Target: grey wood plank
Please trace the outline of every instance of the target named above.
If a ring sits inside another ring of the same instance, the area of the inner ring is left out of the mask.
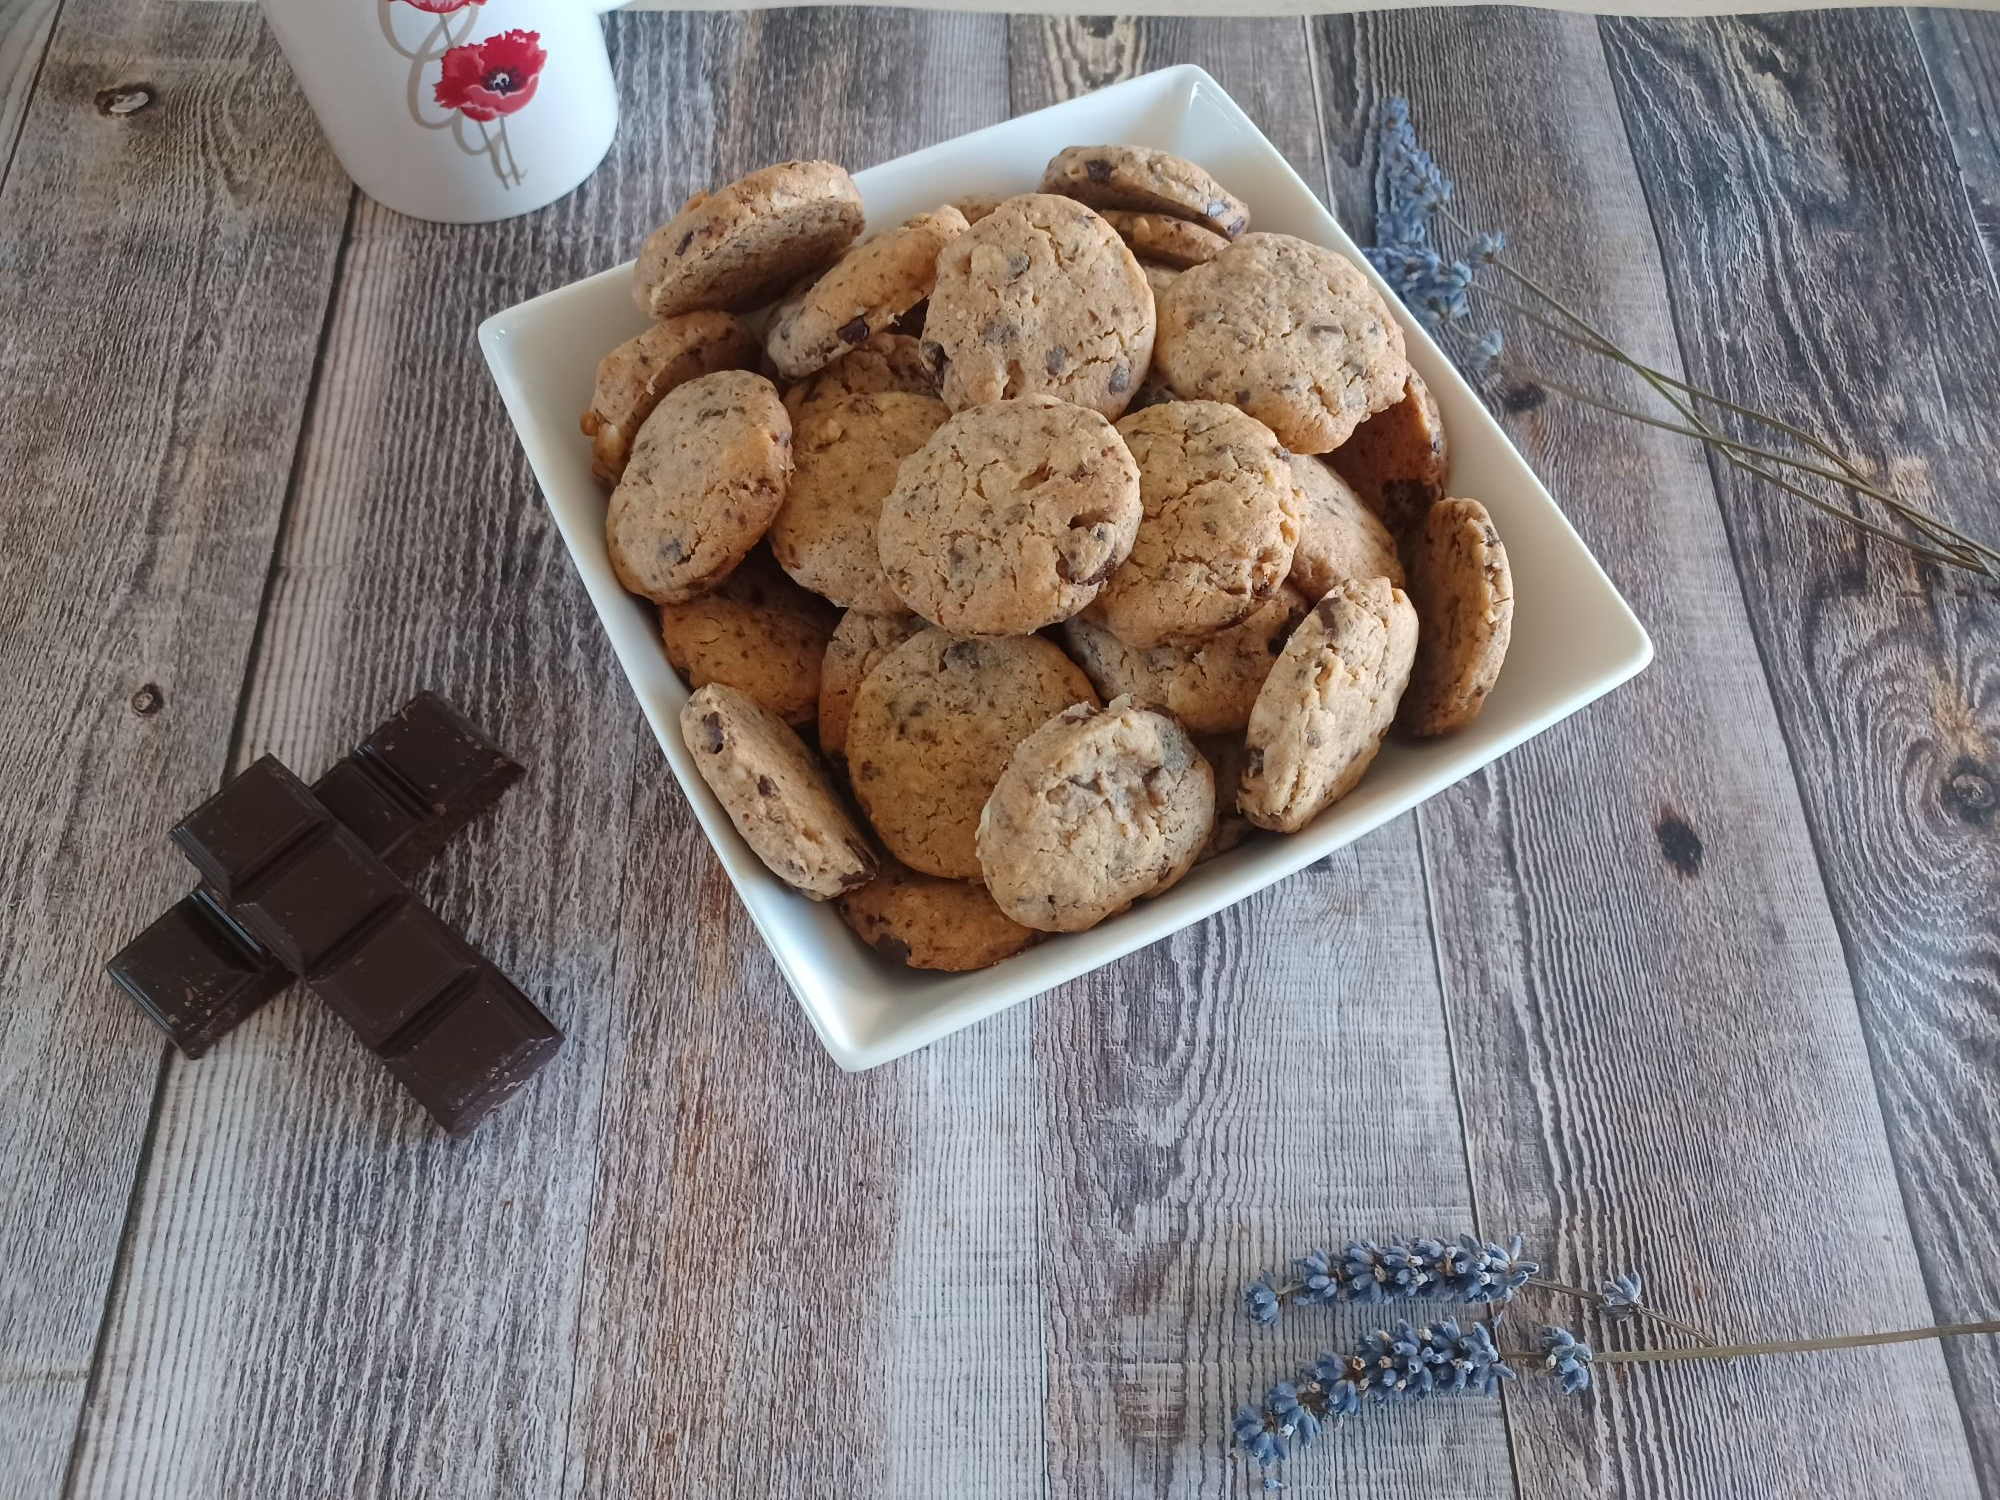
[[[1487,395],[1655,635],[1658,659],[1634,684],[1421,811],[1440,953],[1480,1205],[1491,1230],[1524,1229],[1569,1281],[1636,1266],[1665,1307],[1728,1332],[1822,1333],[1923,1324],[1930,1315],[1871,1071],[1866,1038],[1709,474],[1694,447],[1522,388],[1489,382]],[[1634,350],[1674,368],[1674,333],[1659,251],[1594,23],[1526,9],[1327,18],[1320,23],[1332,158],[1350,218],[1367,222],[1375,185],[1367,131],[1384,94],[1406,92],[1425,141],[1458,180],[1460,213],[1510,234],[1511,256],[1545,276]],[[1974,1473],[1942,1356],[1934,1345],[1909,1345],[1888,1365],[1877,1353],[1817,1358],[1808,1371],[1756,1365],[1639,1372],[1578,1401],[1527,1381],[1507,1399],[1523,1491],[1537,1495],[1757,1495],[1794,1493],[1800,1474],[1837,1493],[1971,1493]],[[1638,401],[1632,384],[1510,326],[1527,361]],[[1813,1244],[1808,1260],[1761,1251],[1803,1236]],[[1657,219],[1694,243],[1692,215],[1678,210]],[[1680,192],[1711,167],[1707,154],[1682,164]],[[1744,319],[1716,310],[1714,327],[1735,330]],[[1656,92],[1632,111],[1666,109]]]
[[[0,188],[4,188],[37,78],[53,32],[62,0],[0,0]]]
[[[2000,449],[2000,300],[1907,17],[1900,11],[1686,25],[1607,24],[1604,41],[1655,220],[1688,226],[1662,238],[1664,265],[1690,376],[1834,437],[1903,493],[1991,539],[2000,539],[1991,475]],[[1914,565],[1892,548],[1860,544],[1722,468],[1715,483],[1861,1006],[1931,1304],[1940,1322],[1987,1316],[2000,1302],[2000,1269],[1963,1247],[1990,1232],[2000,1181],[2000,857],[1991,811],[2000,777],[2000,594]],[[2000,1493],[2000,1349],[1990,1340],[1958,1340],[1945,1348],[1983,1485]]]
[[[1084,1496],[1208,1496],[1256,1478],[1225,1455],[1232,1412],[1323,1347],[1352,1339],[1366,1317],[1300,1314],[1274,1332],[1249,1328],[1238,1298],[1249,1278],[1317,1245],[1337,1249],[1343,1238],[1470,1228],[1475,1220],[1413,820],[1402,820],[1274,890],[1034,1003],[1035,1048],[1042,1077],[1041,1186],[1050,1494]],[[1311,184],[1326,182],[1302,23],[1016,18],[1012,25],[1013,107],[1023,111],[1156,67],[1192,60],[1216,75]],[[1472,1402],[1343,1433],[1299,1473],[1308,1493],[1498,1495],[1514,1488],[1498,1406]],[[1391,1110],[1343,1107],[1387,1086],[1398,1102]]]
[[[1990,276],[2000,260],[2000,15],[1990,10],[1915,8],[1906,12],[1932,83],[1944,128],[1949,135],[1968,203],[1985,242]]]
[[[0,202],[0,492],[0,667],[9,696],[0,724],[0,994],[0,1266],[0,1455],[18,1493],[51,1494],[61,1483],[147,1128],[165,1044],[100,972],[109,954],[192,882],[164,844],[169,823],[214,788],[223,766],[349,197],[250,10],[74,2],[55,31]],[[92,102],[107,55],[148,57],[162,102],[122,123],[98,117]],[[43,14],[15,9],[9,23],[28,26]],[[7,108],[26,102],[10,72]]]

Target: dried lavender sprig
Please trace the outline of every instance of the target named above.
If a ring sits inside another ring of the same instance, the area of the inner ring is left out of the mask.
[[[1975,1322],[1804,1340],[1769,1341],[1695,1348],[1683,1347],[1605,1351],[1595,1356],[1599,1363],[1654,1363],[1696,1360],[1725,1360],[1734,1358],[1870,1347],[1951,1337],[2000,1334],[2000,1319]]]
[[[1537,1276],[1528,1281],[1527,1286],[1578,1299],[1599,1308],[1611,1319],[1642,1318],[1670,1328],[1703,1345],[1714,1346],[1718,1342],[1702,1329],[1669,1316],[1644,1303],[1642,1278],[1635,1272],[1626,1272],[1605,1283],[1599,1292]]]
[[[1267,1273],[1245,1287],[1245,1311],[1254,1323],[1275,1324],[1285,1305],[1345,1302],[1369,1305],[1425,1299],[1479,1304],[1506,1302],[1539,1271],[1539,1264],[1525,1258],[1525,1239],[1516,1234],[1505,1247],[1465,1234],[1452,1246],[1435,1238],[1393,1239],[1381,1247],[1371,1241],[1349,1241],[1337,1264],[1325,1251],[1315,1250],[1293,1261],[1293,1277],[1279,1283]]]

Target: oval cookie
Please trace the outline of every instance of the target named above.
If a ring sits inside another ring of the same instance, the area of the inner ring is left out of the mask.
[[[1399,588],[1404,582],[1404,572],[1392,534],[1355,493],[1322,459],[1308,455],[1294,455],[1289,463],[1303,502],[1298,544],[1293,559],[1290,580],[1311,600],[1315,602],[1341,580],[1386,577]]]
[[[659,606],[662,639],[670,664],[686,676],[692,688],[720,682],[746,693],[793,726],[810,725],[818,711],[820,670],[834,626],[833,607],[793,583],[761,548],[753,553],[712,592],[684,604]]]
[[[893,860],[885,860],[876,879],[839,897],[838,912],[851,929],[882,956],[910,968],[958,973],[989,967],[1023,950],[1040,936],[1005,916],[982,885],[972,881],[945,880],[915,872]]]
[[[621,476],[640,427],[665,395],[686,381],[721,370],[750,368],[757,363],[760,350],[754,333],[728,312],[688,312],[663,321],[613,350],[600,361],[592,403],[580,420],[583,434],[592,439],[593,471],[600,482],[613,486]]]
[[[968,225],[957,209],[946,205],[855,245],[816,280],[783,301],[773,315],[766,347],[778,372],[794,380],[809,375],[885,330],[929,296],[935,280],[939,250]]]
[[[1406,537],[1410,594],[1420,625],[1416,662],[1401,716],[1404,727],[1417,736],[1432,736],[1461,728],[1477,716],[1501,669],[1512,633],[1513,587],[1506,553],[1486,508],[1476,500],[1449,497],[1432,505],[1421,526]]]
[[[1071,196],[1096,207],[1175,215],[1192,220],[1231,240],[1243,234],[1249,224],[1249,209],[1199,165],[1158,149],[1128,145],[1067,147],[1049,162],[1043,178],[1043,191]]]
[[[793,160],[753,172],[709,194],[696,194],[675,218],[649,235],[636,264],[634,294],[639,306],[657,319],[699,309],[745,311],[765,304],[802,278],[828,264],[860,234],[865,219],[861,197],[848,173],[834,162]]]
[[[851,609],[842,616],[827,643],[819,674],[818,739],[822,754],[844,759],[848,726],[855,697],[862,682],[875,665],[892,650],[927,627],[920,618],[905,613],[873,614]]]
[[[1436,399],[1413,369],[1408,375],[1401,400],[1363,422],[1328,459],[1365,504],[1396,533],[1423,519],[1432,503],[1444,495],[1449,473],[1449,449]]]

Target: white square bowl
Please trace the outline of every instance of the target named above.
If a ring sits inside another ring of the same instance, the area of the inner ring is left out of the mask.
[[[1452,491],[1481,499],[1506,541],[1517,589],[1512,641],[1505,669],[1476,722],[1454,735],[1418,744],[1392,737],[1359,787],[1294,836],[1261,835],[1198,868],[1177,886],[1088,932],[1056,937],[989,970],[951,976],[892,966],[853,936],[833,910],[785,888],[745,845],[700,778],[677,730],[686,689],[666,660],[651,605],[621,589],[605,552],[606,494],[594,481],[577,417],[589,404],[600,356],[647,326],[631,297],[629,263],[492,316],[479,329],[480,344],[559,528],[648,721],[740,897],[836,1064],[854,1071],[887,1062],[1185,927],[1316,861],[1444,789],[1638,673],[1651,658],[1650,639],[1549,495],[1448,360],[1390,297],[1406,329],[1410,359],[1437,397],[1452,443]],[[1196,66],[1171,67],[856,173],[871,225],[883,226],[972,193],[1033,191],[1047,159],[1071,144],[1127,142],[1160,147],[1200,163],[1250,205],[1254,227],[1305,237],[1363,262],[1358,250],[1278,152],[1212,78]]]

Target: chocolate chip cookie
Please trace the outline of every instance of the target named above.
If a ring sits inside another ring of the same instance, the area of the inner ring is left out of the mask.
[[[861,234],[865,215],[859,192],[844,168],[827,161],[791,161],[755,171],[710,194],[696,194],[674,219],[648,236],[636,265],[634,294],[640,308],[658,319],[701,308],[742,312],[763,305],[802,278],[827,265]]]
[[[1293,559],[1291,581],[1315,602],[1343,578],[1360,579],[1386,577],[1399,588],[1405,580],[1393,535],[1355,493],[1322,459],[1307,455],[1294,455],[1289,462],[1304,503],[1298,543]]]
[[[667,394],[643,424],[624,473],[612,495],[606,519],[607,551],[623,587],[662,604],[686,602],[715,587],[763,536],[782,503],[791,474],[790,421],[772,383],[747,371],[724,371],[690,380]]]
[[[1103,709],[1082,702],[1052,718],[1019,745],[994,787],[978,823],[977,852],[988,890],[1003,913],[1027,927],[1058,932],[1083,931],[1148,895],[1167,889],[1188,872],[1208,838],[1214,822],[1214,781],[1211,769],[1181,726],[1169,716],[1120,697]]]
[[[638,430],[665,395],[688,380],[721,370],[753,368],[761,350],[752,331],[729,313],[704,311],[670,317],[616,348],[600,362],[592,403],[581,419],[581,429],[592,441],[594,475],[605,485],[614,485],[623,473]]]
[[[780,879],[816,900],[829,900],[874,878],[878,859],[808,749],[783,722],[747,695],[717,683],[692,693],[681,713],[681,732],[703,778],[747,844]]]
[[[772,316],[767,350],[779,372],[792,380],[805,377],[889,328],[932,293],[940,249],[968,226],[959,210],[947,205],[853,246],[821,276],[782,302]]]
[[[844,759],[847,735],[854,699],[864,678],[889,652],[927,627],[924,621],[908,613],[873,614],[851,609],[837,623],[827,644],[819,674],[818,738],[821,751],[832,759]]]
[[[1098,207],[1170,215],[1192,220],[1221,236],[1235,240],[1249,225],[1249,209],[1200,166],[1164,151],[1131,145],[1073,146],[1059,153],[1045,168],[1042,191],[1066,195]]]
[[[1138,464],[1143,515],[1129,557],[1108,579],[1089,609],[1090,617],[1135,648],[1192,643],[1242,621],[1276,593],[1291,567],[1299,532],[1301,501],[1284,451],[1268,427],[1234,407],[1211,401],[1174,401],[1150,407],[1121,419],[1117,429]]]
[[[1041,935],[1005,917],[983,886],[973,881],[944,880],[911,870],[893,860],[885,860],[875,880],[840,897],[837,910],[850,927],[883,957],[911,968],[955,973],[986,968],[1025,949]]]
[[[1124,442],[1106,419],[1092,410],[1041,395],[975,407],[950,418],[906,462],[882,506],[878,530],[881,565],[890,586],[911,611],[958,635],[1020,636],[1067,618],[1088,604],[1132,548],[1141,513],[1141,474]]]
[[[1251,823],[1282,832],[1296,831],[1354,787],[1376,755],[1409,679],[1418,639],[1417,616],[1402,591],[1381,579],[1340,581],[1300,624],[1260,691],[1250,718],[1238,806]]]
[[[1366,505],[1397,534],[1424,517],[1434,501],[1444,495],[1449,473],[1449,450],[1436,399],[1413,369],[1406,379],[1402,399],[1360,424],[1346,442],[1330,455],[1330,462]]]
[[[1433,504],[1420,527],[1405,535],[1410,594],[1421,626],[1414,669],[1400,719],[1406,729],[1417,736],[1443,735],[1475,719],[1499,674],[1510,639],[1514,589],[1505,549],[1485,507],[1476,500],[1448,497]]]
[[[1050,642],[1034,636],[997,640],[963,639],[929,628],[889,653],[869,672],[857,693],[847,735],[847,759],[855,792],[884,845],[903,862],[924,873],[956,879],[979,878],[980,868],[975,842],[981,810],[1017,745],[1052,715],[1078,702],[1097,702],[1087,678]]]
[[[755,550],[712,592],[684,604],[659,606],[662,640],[670,663],[696,688],[718,681],[746,693],[793,726],[812,724],[818,710],[820,669],[835,623],[834,609],[790,580],[762,548]]]
[[[935,395],[935,384],[915,337],[898,333],[883,333],[845,354],[814,375],[788,388],[783,398],[795,422],[807,406],[816,401],[837,399],[842,396],[894,392]]]
[[[783,503],[768,532],[771,550],[792,578],[841,606],[878,612],[901,612],[905,606],[883,573],[878,546],[878,521],[903,459],[922,448],[949,414],[941,401],[930,395],[888,392],[815,400],[802,411],[793,433],[794,471]]]
[[[1159,300],[1157,366],[1178,394],[1232,403],[1261,420],[1294,452],[1321,453],[1338,448],[1364,419],[1400,400],[1409,373],[1402,331],[1360,269],[1337,252],[1285,234],[1248,234],[1211,261],[1185,270]]]
[[[1101,209],[1102,214],[1133,251],[1143,266],[1152,263],[1182,269],[1214,259],[1230,242],[1227,238],[1189,220],[1162,214],[1139,213],[1117,209]]]
[[[1125,410],[1153,355],[1154,299],[1136,260],[1111,226],[1095,211],[1069,198],[1029,193],[1006,200],[946,246],[939,258],[936,286],[930,299],[922,346],[942,397],[954,411],[1027,394],[1050,394],[1115,418]]]

